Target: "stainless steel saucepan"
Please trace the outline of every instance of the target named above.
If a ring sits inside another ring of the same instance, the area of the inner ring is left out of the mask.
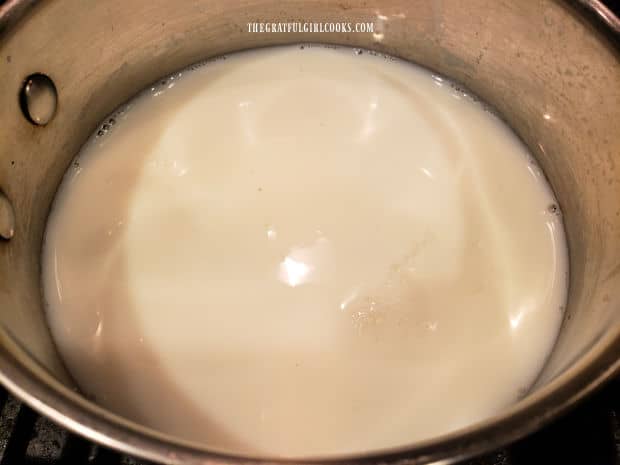
[[[261,459],[229,456],[155,432],[98,407],[76,391],[54,347],[45,319],[40,282],[41,243],[50,205],[65,169],[86,139],[104,116],[159,77],[208,57],[244,49],[286,43],[319,42],[359,46],[411,60],[463,84],[497,110],[530,148],[545,172],[557,196],[567,232],[571,267],[569,297],[559,338],[537,382],[518,403],[489,420],[444,436],[371,455],[330,458],[347,463],[427,463],[435,460],[447,463],[495,448],[541,426],[620,371],[620,35],[620,21],[596,0],[469,0],[390,0],[371,2],[367,0],[105,0],[9,0],[0,5],[0,381],[32,407],[70,429],[106,445],[153,460],[178,463],[245,463]],[[247,22],[291,22],[373,22],[374,33],[248,33]]]

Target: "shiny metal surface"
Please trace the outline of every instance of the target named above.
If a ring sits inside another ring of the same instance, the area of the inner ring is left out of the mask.
[[[15,217],[12,206],[4,194],[0,191],[0,235],[3,239],[8,240],[12,238],[14,233],[15,221]]]
[[[153,432],[101,409],[78,394],[57,355],[46,324],[40,289],[40,252],[46,217],[55,191],[71,159],[102,118],[149,83],[191,63],[212,56],[248,48],[295,42],[326,42],[372,49],[411,60],[462,83],[497,110],[530,148],[549,177],[563,212],[570,250],[571,269],[569,299],[560,337],[536,384],[521,401],[493,419],[441,438],[365,457],[330,457],[349,463],[454,461],[495,447],[526,434],[569,407],[620,370],[620,130],[620,54],[617,47],[617,19],[597,1],[526,0],[519,2],[504,0],[384,1],[373,6],[362,0],[326,1],[216,0],[84,2],[80,0],[9,0],[0,9],[0,188],[15,209],[14,238],[0,242],[0,380],[27,403],[71,429],[107,445],[151,459],[177,463],[236,463],[257,461],[224,455]],[[18,96],[25,78],[39,71],[53,77],[61,104],[47,126],[35,126],[22,117]],[[247,33],[247,21],[292,21],[320,22],[374,22],[376,33]]]
[[[49,123],[55,114],[57,105],[57,94],[55,86],[52,80],[47,76],[38,73],[30,76],[26,79],[20,95],[21,106],[25,117],[34,124],[39,125],[45,125]]]
[[[585,12],[595,16],[607,26],[612,33],[610,36],[613,40],[615,33],[615,40],[619,40],[618,35],[620,32],[620,19],[604,4],[599,0],[577,0],[578,4],[582,5]]]

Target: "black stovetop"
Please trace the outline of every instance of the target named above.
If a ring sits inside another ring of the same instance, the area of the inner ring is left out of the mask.
[[[620,377],[580,404],[574,409],[540,431],[497,451],[462,463],[463,465],[620,465]],[[66,431],[19,402],[0,387],[0,465],[59,465],[63,464],[80,465],[145,465],[149,462],[123,455],[99,446]]]

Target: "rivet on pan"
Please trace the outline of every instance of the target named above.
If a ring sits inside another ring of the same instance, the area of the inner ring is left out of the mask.
[[[5,195],[0,191],[0,237],[8,240],[12,238],[14,234],[15,222],[15,218],[13,208],[11,204]]]
[[[56,88],[52,80],[48,76],[38,73],[29,76],[24,82],[20,95],[20,104],[25,117],[32,123],[38,125],[45,125],[51,121],[56,111],[57,105],[57,93]]]

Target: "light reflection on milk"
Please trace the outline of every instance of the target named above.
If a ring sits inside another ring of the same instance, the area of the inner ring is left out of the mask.
[[[111,410],[165,432],[230,451],[292,456],[355,452],[402,445],[453,430],[490,416],[511,403],[536,377],[558,331],[566,289],[566,246],[553,195],[522,145],[502,123],[445,80],[405,63],[351,50],[305,46],[268,49],[231,56],[166,78],[111,118],[85,147],[66,176],[49,220],[44,251],[43,279],[50,325],[63,358],[83,391]]]

